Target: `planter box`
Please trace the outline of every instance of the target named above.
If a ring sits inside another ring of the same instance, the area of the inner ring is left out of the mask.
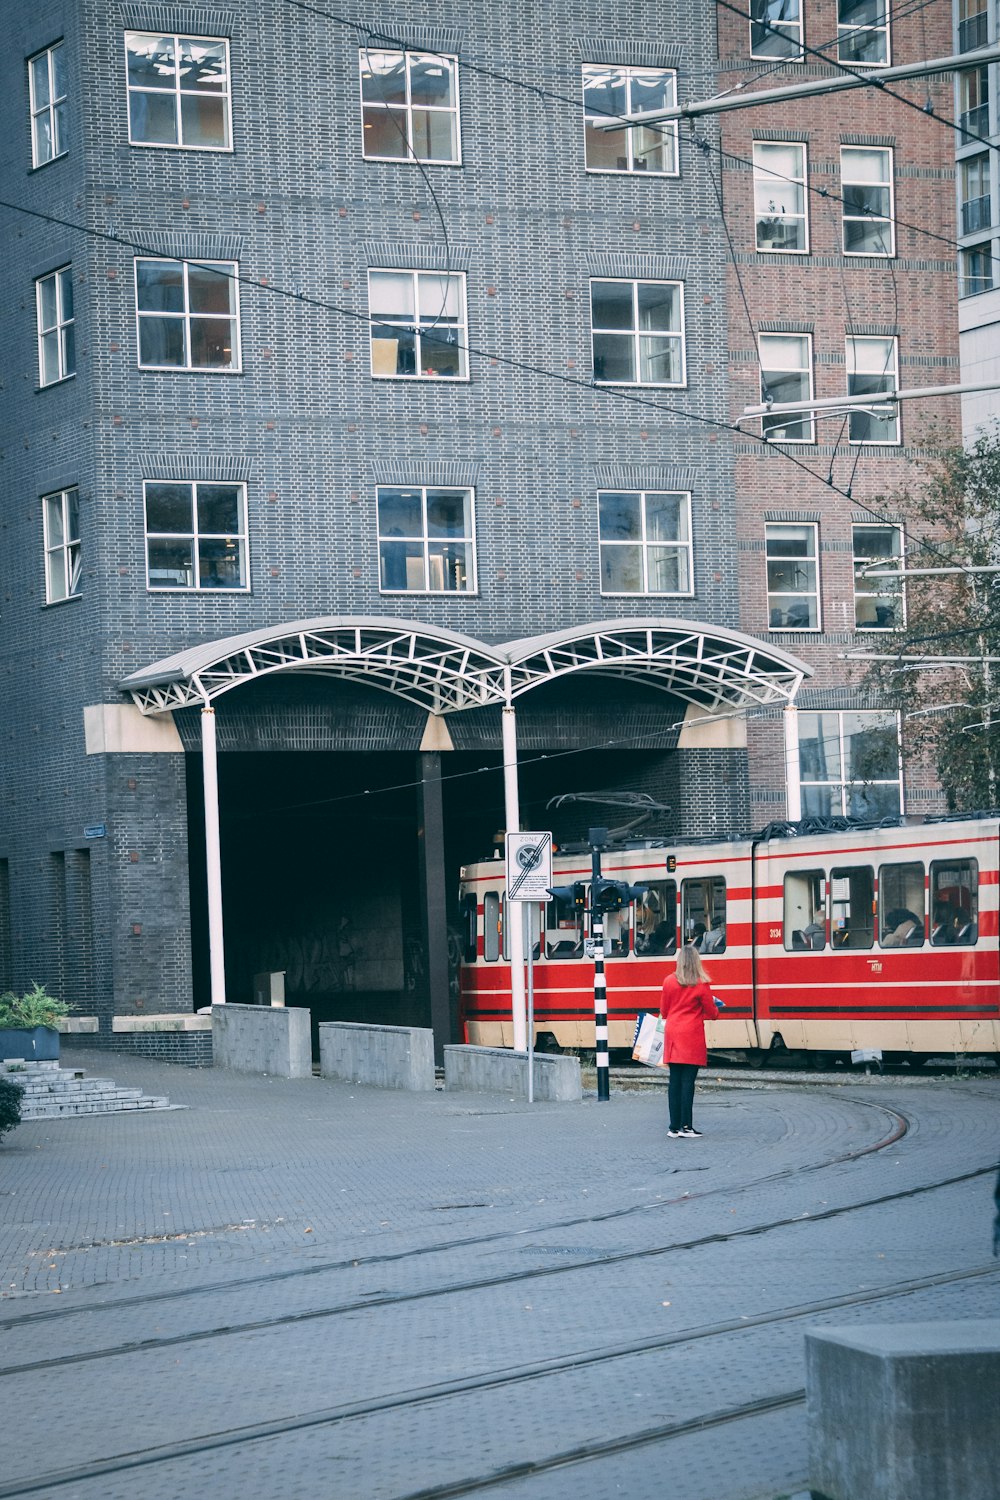
[[[10,1029],[0,1028],[0,1060],[47,1061],[58,1060],[60,1053],[60,1036],[58,1031],[43,1026],[30,1029]]]

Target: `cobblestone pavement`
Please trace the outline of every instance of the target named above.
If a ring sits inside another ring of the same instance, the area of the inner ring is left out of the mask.
[[[500,1095],[386,1093],[326,1081],[257,1078],[64,1049],[64,1061],[188,1106],[167,1112],[25,1123],[0,1146],[0,1361],[8,1413],[0,1496],[256,1499],[422,1500],[483,1490],[517,1500],[581,1500],[612,1494],[678,1500],[773,1500],[807,1486],[803,1329],[818,1324],[983,1316],[996,1310],[1000,1265],[990,1257],[992,1176],[998,1152],[1000,1077],[943,1080],[725,1089],[707,1072],[695,1104],[702,1140],[667,1141],[662,1094],[616,1092],[608,1103],[528,1106]]]

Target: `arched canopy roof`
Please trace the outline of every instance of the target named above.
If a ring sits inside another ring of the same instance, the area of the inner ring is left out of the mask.
[[[790,703],[812,668],[780,649],[724,627],[670,619],[609,620],[491,646],[441,627],[411,621],[373,617],[322,617],[258,630],[192,647],[131,674],[120,684],[145,715],[208,703],[261,677],[283,671],[333,674],[388,691],[438,715],[510,701],[542,684],[574,672],[587,671],[642,680],[708,711]]]

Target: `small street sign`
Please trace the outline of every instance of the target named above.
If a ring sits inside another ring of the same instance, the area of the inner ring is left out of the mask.
[[[102,823],[98,824],[89,825],[84,828],[84,837],[88,839],[102,838],[106,837],[106,825]]]
[[[552,832],[522,832],[506,835],[506,881],[508,901],[537,901],[546,902],[552,899],[548,889],[552,882]]]

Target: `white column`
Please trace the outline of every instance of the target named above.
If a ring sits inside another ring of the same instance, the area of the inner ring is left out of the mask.
[[[525,951],[523,923],[517,914],[515,906],[508,902],[506,910],[506,919],[509,950],[512,994],[512,1019],[514,1050],[525,1051],[527,1044],[525,975],[524,970]],[[520,832],[520,824],[517,767],[516,721],[514,708],[509,696],[502,712],[502,743],[506,828],[508,832]]]
[[[784,711],[785,756],[786,772],[786,816],[789,821],[798,821],[801,817],[801,788],[800,775],[798,710],[794,705],[788,704]]]
[[[213,1005],[226,1003],[224,957],[220,827],[219,814],[216,724],[214,708],[207,704],[202,710],[201,718],[208,908],[211,1001]]]

